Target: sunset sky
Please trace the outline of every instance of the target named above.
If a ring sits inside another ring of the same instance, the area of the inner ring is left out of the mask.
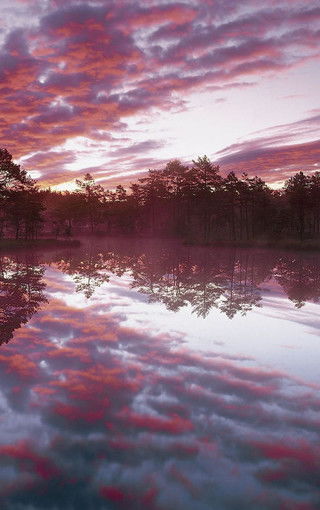
[[[275,186],[298,170],[316,171],[320,163],[319,118],[319,64],[320,6],[317,0],[156,0],[1,0],[0,39],[1,143],[25,169],[43,185],[61,189],[71,189],[76,178],[90,172],[98,182],[110,188],[119,183],[125,185],[138,179],[150,168],[162,168],[170,159],[178,158],[187,163],[204,153],[220,164],[222,173],[232,170],[261,176]]]

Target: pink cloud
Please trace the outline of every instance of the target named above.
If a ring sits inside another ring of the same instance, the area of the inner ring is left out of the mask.
[[[45,152],[73,137],[82,136],[99,140],[102,131],[116,131],[124,127],[124,120],[128,117],[148,113],[151,108],[170,110],[176,108],[178,101],[181,108],[187,108],[184,99],[190,92],[215,87],[231,87],[235,79],[245,83],[247,77],[259,81],[264,73],[281,73],[308,60],[312,61],[318,57],[317,42],[319,34],[315,25],[319,19],[318,5],[281,2],[262,8],[247,0],[244,5],[248,9],[240,11],[238,2],[204,2],[197,4],[182,1],[153,4],[148,8],[141,2],[97,2],[93,5],[75,1],[65,4],[59,1],[51,2],[47,9],[38,9],[38,27],[22,28],[8,33],[0,54],[2,93],[0,105],[4,119],[0,123],[0,133],[8,143],[8,149],[17,157],[40,150]],[[47,169],[35,157],[28,162],[48,175],[42,177],[42,182],[57,183],[64,180],[64,169],[60,169],[58,160]],[[181,98],[174,97],[173,92]]]
[[[295,172],[303,170],[316,171],[315,165],[319,162],[320,150],[320,142],[316,140],[311,142],[282,145],[271,147],[262,146],[258,143],[250,148],[246,149],[245,144],[243,150],[230,151],[228,155],[220,157],[216,160],[221,166],[224,172],[233,170],[240,173],[245,172],[251,175],[253,174],[258,175],[270,182],[284,180],[291,176]]]

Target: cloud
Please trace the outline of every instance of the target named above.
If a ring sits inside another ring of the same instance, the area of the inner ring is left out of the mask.
[[[19,18],[30,8],[35,21],[10,29],[10,15],[6,14],[7,27],[0,55],[1,81],[1,112],[0,133],[15,157],[29,158],[34,170],[43,171],[42,182],[58,182],[63,180],[64,167],[59,168],[59,161],[48,168],[41,167],[41,161],[32,155],[39,151],[53,153],[67,141],[80,136],[99,141],[107,132],[117,132],[125,127],[126,119],[157,110],[173,111],[178,107],[187,109],[186,99],[189,93],[217,87],[245,86],[249,79],[259,82],[265,73],[281,73],[307,60],[312,61],[317,58],[317,42],[319,35],[316,25],[320,15],[317,3],[281,2],[262,7],[249,0],[239,7],[237,2],[208,2],[167,1],[152,4],[147,9],[143,2],[115,1],[82,2],[71,1],[66,4],[56,0],[44,4],[36,1],[30,6],[15,2],[11,9]],[[160,141],[152,147],[148,145],[147,149],[156,151],[162,145]],[[126,155],[126,146],[121,151]]]
[[[244,144],[244,149],[232,152],[225,156],[220,157],[216,160],[222,167],[226,171],[246,172],[251,175],[257,175],[271,182],[284,180],[290,177],[294,172],[302,171],[315,171],[316,167],[319,163],[320,151],[320,140],[314,140],[316,141],[272,147],[259,146],[259,143],[253,148],[246,149],[246,144]]]
[[[291,123],[278,125],[263,131],[254,132],[246,141],[235,143],[217,152],[213,157],[221,166],[222,172],[234,171],[238,173],[246,172],[251,175],[258,175],[270,182],[277,182],[285,180],[297,171],[316,171],[320,161],[319,129],[319,115],[317,111],[315,114]],[[307,141],[297,142],[303,138]]]
[[[64,151],[62,152],[50,151],[48,152],[39,152],[23,160],[23,165],[25,165],[32,168],[32,167],[36,166],[40,172],[52,171],[58,166],[74,162],[76,158],[75,152],[71,151]]]

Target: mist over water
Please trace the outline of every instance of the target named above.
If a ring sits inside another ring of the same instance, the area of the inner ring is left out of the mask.
[[[131,239],[85,240],[80,248],[0,253],[0,414],[0,502],[3,509],[154,509],[161,510],[316,509],[320,506],[319,389],[319,340],[320,254],[251,249],[188,247],[172,241]]]

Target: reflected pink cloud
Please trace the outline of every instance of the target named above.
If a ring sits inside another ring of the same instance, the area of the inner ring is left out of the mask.
[[[189,420],[185,420],[179,417],[178,415],[170,416],[165,419],[148,415],[143,415],[130,412],[131,411],[124,410],[118,417],[125,422],[125,427],[141,430],[146,430],[151,432],[168,434],[173,435],[180,435],[193,429],[193,425]]]
[[[14,446],[10,445],[0,447],[0,453],[2,457],[12,459],[16,461],[20,470],[30,472],[45,480],[57,477],[60,473],[56,466],[48,459],[38,454],[33,450],[33,446],[29,445],[25,442],[22,442]]]
[[[53,448],[43,447],[40,454],[34,454],[31,445],[27,448],[8,444],[1,447],[2,463],[16,457],[18,473],[22,470],[21,462],[30,463],[44,494],[49,490],[50,480],[62,476],[72,458],[68,452],[70,448],[78,449],[77,442],[91,449],[91,459],[80,476],[87,481],[95,498],[101,498],[121,506],[131,504],[133,508],[143,501],[151,508],[167,508],[166,503],[161,503],[165,491],[153,465],[155,481],[160,490],[143,488],[143,477],[132,492],[126,481],[113,485],[111,479],[95,487],[92,477],[99,465],[107,465],[111,457],[119,466],[129,481],[132,475],[126,465],[127,461],[139,464],[140,455],[161,459],[178,458],[180,464],[173,462],[167,473],[181,498],[189,498],[190,508],[208,494],[192,481],[195,468],[201,480],[205,481],[208,475],[200,464],[197,468],[194,459],[206,458],[212,463],[218,454],[230,456],[240,479],[247,471],[244,448],[251,452],[250,468],[254,476],[251,480],[251,489],[257,496],[262,486],[272,486],[272,499],[267,499],[266,506],[271,508],[271,501],[285,502],[275,487],[294,483],[309,483],[309,497],[313,497],[312,479],[307,482],[295,465],[299,463],[309,472],[314,470],[317,461],[317,454],[308,435],[310,418],[307,409],[303,421],[292,421],[292,412],[303,413],[298,397],[286,394],[293,381],[284,372],[243,365],[244,360],[193,354],[186,350],[173,349],[170,337],[139,332],[132,328],[122,328],[111,312],[99,318],[89,306],[86,312],[90,319],[85,325],[81,318],[84,312],[68,306],[56,299],[32,320],[32,326],[40,337],[50,335],[53,314],[76,333],[64,347],[48,342],[42,345],[41,359],[46,360],[46,367],[37,372],[34,367],[38,346],[18,335],[15,343],[6,346],[3,353],[15,353],[18,348],[21,354],[2,355],[0,363],[6,363],[14,375],[12,390],[24,374],[19,366],[27,367],[27,384],[31,389],[27,402],[27,413],[37,414],[50,435],[60,438]],[[101,345],[100,332],[112,329],[113,342],[103,342],[104,350],[98,354],[97,347]],[[293,441],[277,442],[285,421]],[[238,434],[236,424],[249,424],[250,433]],[[7,497],[14,498],[23,490],[21,486],[7,491]],[[65,483],[65,491],[73,490],[73,484],[68,476]],[[273,465],[264,469],[261,464],[267,459]],[[221,495],[221,502],[228,507],[228,497]],[[265,431],[265,441],[259,439],[260,429]],[[140,402],[139,411],[135,404],[138,397]],[[16,401],[11,393],[9,404]],[[97,440],[88,438],[93,434],[97,434]],[[31,498],[30,489],[23,488]],[[223,426],[224,420],[228,420],[228,427]],[[21,440],[26,441],[22,429]],[[232,443],[235,451],[229,450]]]

